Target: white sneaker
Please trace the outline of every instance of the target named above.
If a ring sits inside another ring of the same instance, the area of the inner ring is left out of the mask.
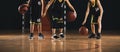
[[[54,35],[50,38],[55,39],[59,39],[59,35],[58,37],[56,34],[52,34]]]
[[[64,34],[62,33],[59,34],[60,38],[64,38]]]

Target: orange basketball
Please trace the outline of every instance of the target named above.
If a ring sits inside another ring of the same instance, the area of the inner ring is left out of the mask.
[[[79,29],[79,33],[82,35],[88,35],[88,28],[84,26],[81,26]]]
[[[68,22],[72,22],[76,20],[76,17],[74,13],[75,12],[69,11],[66,13],[67,20]]]
[[[26,11],[28,11],[28,4],[23,4],[19,6],[18,9],[19,13],[21,14],[25,14]]]

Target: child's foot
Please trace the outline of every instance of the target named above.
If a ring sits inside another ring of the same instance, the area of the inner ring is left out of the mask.
[[[59,38],[56,34],[52,34],[54,35],[50,38],[54,39],[58,39]]]
[[[44,35],[41,33],[39,33],[38,38],[39,40],[44,39]]]
[[[89,34],[88,38],[95,38],[95,34]]]
[[[60,38],[64,38],[64,34],[62,33],[59,34]]]
[[[33,40],[34,36],[33,38],[33,33],[30,33],[29,38],[31,40]]]
[[[96,39],[101,39],[101,33],[98,33],[96,37]]]

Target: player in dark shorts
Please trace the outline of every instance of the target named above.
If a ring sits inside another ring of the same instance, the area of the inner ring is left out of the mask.
[[[89,0],[88,3],[86,14],[83,22],[82,21],[82,25],[84,25],[86,23],[88,15],[90,15],[91,19],[91,29],[92,33],[87,37],[89,38],[93,38],[100,39],[101,38],[101,34],[102,24],[101,24],[103,13],[103,9],[101,5],[100,0]],[[98,27],[96,32],[95,28],[96,24]]]
[[[75,15],[76,13],[76,11],[75,10],[69,1],[70,0],[50,0],[47,4],[45,8],[45,11],[43,15],[44,17],[48,11],[49,16],[51,20],[52,33],[52,37],[53,39],[64,38],[64,35],[63,30],[65,25],[64,24],[64,4],[67,3],[71,10],[72,9]],[[57,29],[59,29],[59,32],[57,36],[57,33]]]
[[[33,34],[34,36],[34,31],[35,23],[37,25],[38,33],[38,39],[43,39],[44,37],[42,33],[42,28],[41,19],[40,18],[42,17],[43,13],[43,5],[44,7],[43,1],[45,0],[28,0],[27,4],[28,3],[29,4],[30,14],[30,36],[29,34],[30,39],[33,39],[34,38]]]

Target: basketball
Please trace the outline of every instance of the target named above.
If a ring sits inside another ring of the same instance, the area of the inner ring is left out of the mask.
[[[19,13],[21,14],[25,14],[28,10],[28,4],[23,4],[19,6],[18,9]]]
[[[67,11],[66,15],[67,19],[66,18],[67,22],[72,22],[76,20],[76,14],[73,14],[75,13],[71,11]]]
[[[82,35],[88,35],[88,28],[84,26],[81,26],[79,29],[79,33]]]

